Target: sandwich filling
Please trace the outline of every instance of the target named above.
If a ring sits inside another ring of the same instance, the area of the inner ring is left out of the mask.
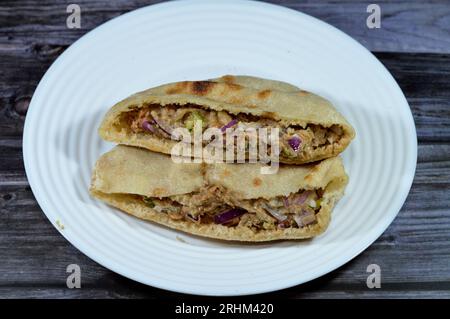
[[[160,213],[166,214],[173,220],[181,220],[199,224],[205,224],[212,223],[232,227],[240,226],[247,227],[255,231],[262,230],[271,230],[279,228],[300,228],[317,223],[316,214],[320,211],[322,200],[323,190],[304,190],[285,196],[279,196],[269,200],[261,198],[255,199],[236,199],[218,186],[203,187],[198,192],[161,198],[139,197],[145,205]]]
[[[149,105],[141,108],[136,108],[122,114],[117,124],[120,130],[124,127],[136,134],[152,134],[165,139],[171,139],[171,135],[174,129],[180,127],[185,128],[192,132],[195,124],[205,130],[209,128],[218,128],[223,132],[225,141],[225,133],[227,129],[268,128],[279,128],[280,157],[286,159],[307,159],[311,157],[311,153],[318,151],[329,153],[333,153],[334,148],[340,143],[345,133],[340,125],[334,125],[327,127],[313,124],[309,124],[304,127],[297,125],[285,125],[271,117],[259,117],[244,113],[240,113],[236,115],[223,111],[207,110],[195,105],[188,105],[181,107],[174,105],[167,105],[163,107],[159,105]],[[248,150],[249,144],[246,138],[246,149]],[[266,145],[269,154],[271,145]]]

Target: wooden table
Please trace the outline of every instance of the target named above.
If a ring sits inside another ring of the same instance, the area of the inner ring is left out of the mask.
[[[369,248],[355,259],[330,274],[306,284],[265,295],[272,297],[311,298],[335,297],[392,298],[418,297],[425,298],[450,297],[450,1],[375,1],[381,6],[382,17],[380,30],[366,28],[367,5],[373,1],[306,1],[278,0],[273,2],[310,14],[339,28],[359,41],[374,53],[391,72],[405,93],[414,116],[419,142],[417,171],[411,191],[397,218],[382,236]],[[31,297],[46,298],[134,298],[178,295],[131,281],[102,267],[81,253],[64,239],[49,222],[39,207],[27,182],[22,157],[22,132],[29,102],[38,83],[45,71],[64,49],[88,31],[108,20],[123,13],[157,1],[132,0],[79,0],[70,2],[54,0],[35,1],[27,0],[11,1],[3,0],[0,6],[0,297],[13,298]],[[82,11],[81,29],[66,29],[66,5],[73,2],[79,4]],[[382,288],[369,290],[366,285],[366,267],[373,263],[380,264],[382,271]],[[82,289],[68,289],[66,285],[66,266],[73,263],[82,267]]]

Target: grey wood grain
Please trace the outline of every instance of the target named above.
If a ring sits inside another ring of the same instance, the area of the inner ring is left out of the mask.
[[[90,29],[114,16],[151,2],[139,0],[127,1],[77,1],[84,11],[82,30],[65,30],[65,2],[54,0],[39,1],[21,0],[0,2],[0,276],[0,298],[139,298],[174,297],[178,294],[139,284],[109,271],[82,254],[65,240],[48,221],[38,205],[27,182],[22,159],[22,132],[28,104],[39,81],[50,64],[76,39]],[[334,272],[307,284],[264,295],[268,297],[317,298],[348,298],[352,297],[371,298],[450,298],[450,54],[392,53],[375,54],[394,76],[405,93],[414,116],[419,142],[417,170],[412,189],[399,215],[388,229],[378,240],[359,256]],[[449,2],[443,1],[420,2],[400,1],[393,3],[381,1],[386,29],[372,31],[361,29],[360,11],[365,12],[366,1],[277,1],[316,16],[337,26],[363,41],[371,50],[396,51],[421,51],[450,53],[448,31]],[[66,266],[72,263],[80,264],[82,271],[82,289],[66,289]],[[378,263],[382,269],[382,289],[371,289],[366,288],[366,266],[372,263]]]
[[[318,1],[273,0],[267,1],[309,14],[333,25],[352,36],[372,51],[415,52],[423,52],[446,53],[450,52],[450,4],[448,0],[438,1],[421,1],[417,0],[389,1],[374,1],[380,6],[382,16],[380,29],[369,29],[366,25],[366,20],[369,14],[366,10],[368,5],[375,2],[370,0]],[[0,5],[0,51],[17,50],[38,50],[46,45],[68,45],[93,28],[110,19],[137,8],[150,4],[161,2],[152,0],[79,0],[74,2],[80,5],[82,12],[82,28],[78,30],[67,29],[65,24],[67,4],[72,2],[53,0],[46,0],[37,2],[33,0],[23,0],[19,1],[3,0]]]
[[[123,291],[119,292],[93,288],[69,289],[62,287],[48,287],[44,289],[30,286],[23,287],[0,288],[0,296],[14,296],[14,298],[40,298],[63,299],[73,298],[92,299],[115,299],[119,298],[124,299],[144,299],[179,298],[184,295],[176,294],[157,289],[151,290],[145,290],[135,287],[127,291]],[[414,299],[418,298],[425,299],[448,299],[448,288],[441,290],[423,290],[427,288],[426,285],[421,289],[396,290],[398,289],[384,290],[377,289],[362,291],[355,291],[352,286],[343,286],[338,290],[324,289],[327,287],[318,288],[314,290],[309,287],[293,296],[287,291],[279,291],[276,295],[258,295],[261,301],[268,299],[267,302],[273,301],[284,298],[297,299],[350,299],[354,298],[369,299]],[[196,296],[193,298],[203,301],[224,301],[224,298],[202,297]],[[245,302],[254,298],[244,296],[239,298],[240,302]]]

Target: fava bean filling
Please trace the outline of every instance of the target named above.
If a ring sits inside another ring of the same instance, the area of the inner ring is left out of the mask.
[[[196,122],[201,122],[202,131],[208,128],[219,128],[224,133],[226,129],[239,127],[244,129],[249,128],[273,128],[278,127],[280,130],[280,157],[289,159],[300,158],[306,158],[318,148],[333,148],[340,141],[344,134],[343,129],[338,125],[333,125],[329,127],[324,127],[320,125],[309,124],[305,127],[294,125],[282,125],[277,121],[271,118],[259,117],[243,113],[235,115],[222,111],[207,110],[195,105],[186,105],[182,107],[178,107],[174,105],[167,105],[163,107],[156,105],[150,105],[142,108],[132,110],[122,115],[121,123],[126,123],[133,133],[152,134],[164,138],[170,139],[174,128],[182,127],[192,131],[193,127]]]
[[[218,186],[210,186],[191,194],[179,195],[163,198],[152,198],[141,196],[144,204],[160,213],[167,214],[172,220],[183,220],[201,224],[215,223],[230,227],[243,226],[256,230],[272,230],[278,228],[300,228],[317,223],[316,214],[321,210],[323,190],[303,190],[285,197],[279,196],[269,200],[260,198],[247,200],[237,199],[230,195]]]

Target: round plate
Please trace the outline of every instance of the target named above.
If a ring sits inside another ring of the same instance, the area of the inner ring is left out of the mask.
[[[305,14],[277,6],[257,2],[237,1],[177,1],[147,7],[125,14],[106,23],[85,35],[62,54],[45,74],[34,95],[26,118],[23,147],[26,172],[35,197],[48,218],[73,245],[98,263],[129,278],[153,286],[179,292],[208,295],[237,295],[267,292],[300,284],[326,274],[352,259],[377,239],[393,220],[406,198],[414,176],[417,153],[417,143],[414,123],[407,101],[393,78],[378,60],[362,46],[337,29]],[[323,96],[333,102],[355,128],[357,137],[343,155],[346,170],[351,179],[345,195],[334,210],[330,227],[322,236],[306,241],[289,241],[259,244],[241,244],[202,239],[133,218],[90,197],[88,191],[91,170],[97,158],[114,145],[99,139],[97,129],[104,114],[113,104],[135,92],[172,81],[214,78],[224,74],[246,74],[285,81]]]

